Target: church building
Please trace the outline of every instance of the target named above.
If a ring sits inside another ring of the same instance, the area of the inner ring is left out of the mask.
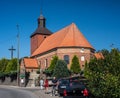
[[[46,26],[45,22],[46,22],[45,18],[41,15],[39,19],[38,17],[38,27],[35,31],[30,37],[31,39],[31,58],[36,58],[38,62],[38,65],[40,65],[41,69],[45,69],[49,67],[52,57],[56,55],[58,56],[58,58],[66,61],[68,65],[68,68],[70,68],[71,62],[72,59],[75,54],[79,59],[81,69],[83,67],[84,67],[85,62],[90,60],[90,58],[94,56],[94,52],[95,50],[92,46],[87,40],[77,27],[75,24],[76,23],[71,23],[71,24],[58,31],[54,33],[53,33],[46,28]]]
[[[66,61],[68,68],[70,68],[72,60],[75,55],[79,58],[80,67],[81,69],[84,68],[84,65],[86,61],[89,62],[89,61],[92,57],[97,56],[99,57],[99,55],[95,55],[95,50],[93,47],[84,36],[80,31],[76,25],[75,23],[72,23],[58,31],[54,33],[53,33],[49,30],[46,27],[46,20],[44,16],[42,15],[40,15],[40,16],[37,21],[38,21],[38,26],[36,30],[31,34],[30,38],[31,42],[30,41],[31,47],[31,56],[28,58],[23,58],[20,65],[20,73],[24,74],[26,70],[27,71],[31,72],[35,71],[35,72],[39,69],[43,70],[48,68],[50,65],[51,61],[54,56],[58,56],[58,58],[63,60]]]
[[[36,62],[40,68],[43,70],[49,67],[51,61],[53,56],[57,55],[59,59],[65,60],[68,66],[69,69],[71,64],[72,59],[74,56],[75,54],[79,59],[81,69],[83,67],[84,67],[85,62],[88,61],[89,63],[90,58],[95,56],[94,55],[95,50],[92,46],[80,31],[77,27],[75,23],[71,23],[71,24],[58,31],[54,33],[53,33],[49,30],[46,27],[46,19],[42,16],[44,15],[40,15],[40,17],[38,19],[38,26],[36,30],[32,33],[30,37],[31,43],[31,54],[30,58],[24,58],[23,61],[27,61],[25,60],[28,59],[27,62],[29,62],[34,61],[33,66],[32,64],[33,68],[30,66],[31,70],[33,70],[35,66]],[[28,67],[29,65],[24,65]],[[31,60],[33,59],[35,59],[36,60]],[[28,69],[27,67],[26,70]]]

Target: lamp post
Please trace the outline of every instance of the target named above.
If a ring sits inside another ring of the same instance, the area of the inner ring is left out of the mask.
[[[19,74],[20,70],[19,61],[19,38],[20,40],[19,35],[19,25],[17,23],[17,26],[16,24],[18,32],[17,37],[17,84],[19,87]]]

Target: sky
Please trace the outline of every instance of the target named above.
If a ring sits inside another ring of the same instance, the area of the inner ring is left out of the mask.
[[[120,49],[120,0],[0,0],[0,59],[5,58],[10,59],[11,57],[11,53],[9,50],[12,46],[16,49],[13,53],[13,57],[17,57],[18,49],[18,41],[17,37],[18,31],[20,36],[19,49],[19,57],[21,58],[26,56],[30,56],[30,36],[36,29],[38,25],[37,20],[40,15],[41,10],[42,8],[42,13],[43,15],[46,19],[46,27],[51,31],[54,33],[63,28],[71,24],[71,23],[75,23],[79,29],[85,37],[96,50],[96,51],[104,49],[110,50],[112,48],[116,48]],[[19,29],[17,29],[17,24],[19,25]]]

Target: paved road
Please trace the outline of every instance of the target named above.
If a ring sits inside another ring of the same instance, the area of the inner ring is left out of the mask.
[[[32,93],[28,91],[18,89],[14,88],[4,87],[0,87],[0,98],[39,98],[39,97]]]
[[[40,90],[39,86],[38,88],[36,87],[34,88],[30,87],[32,88],[20,87],[11,87],[13,86],[9,87],[5,86],[0,86],[0,98],[83,98],[84,97],[75,97],[71,96],[71,97],[70,96],[64,97],[55,96],[51,96],[50,97],[51,93],[47,94],[45,94],[45,90]],[[51,91],[51,89],[48,90]]]
[[[51,88],[49,88],[48,94],[45,94],[45,90],[40,90],[39,86],[38,88],[19,88],[21,89],[29,91],[33,93],[38,96],[40,97],[38,98],[61,98],[63,97],[55,96],[50,96],[52,95],[51,92]]]

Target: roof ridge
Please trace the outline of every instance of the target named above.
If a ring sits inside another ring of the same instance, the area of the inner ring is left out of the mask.
[[[65,28],[67,33],[63,36],[65,36],[63,40],[61,41],[61,45],[60,45],[61,47],[64,41],[65,41],[66,37],[71,37],[72,38],[73,46],[76,45],[75,42],[75,35],[76,37],[75,33],[76,35],[75,31],[75,27],[78,29],[75,24],[76,23],[71,23],[71,24],[64,28],[64,30]],[[73,36],[66,36],[70,34],[71,34],[71,32]],[[65,32],[64,31],[64,33],[65,33]]]
[[[86,40],[83,42],[86,42],[90,45],[89,48],[93,48],[94,49],[93,47],[83,34],[76,25],[74,23],[74,27],[75,31],[73,32],[77,31],[75,32],[79,32],[79,34],[80,34],[82,39]],[[81,39],[79,40],[83,41]],[[75,27],[76,26],[76,30]],[[76,40],[76,39],[75,38],[75,40]]]
[[[70,29],[71,24],[63,29],[65,29],[65,32],[63,32],[67,34],[64,35],[64,37],[59,46],[61,46],[61,45],[64,41],[64,40]]]
[[[75,46],[75,26],[77,26],[73,23],[72,22],[73,28],[73,34],[74,32],[73,37],[73,42]]]

